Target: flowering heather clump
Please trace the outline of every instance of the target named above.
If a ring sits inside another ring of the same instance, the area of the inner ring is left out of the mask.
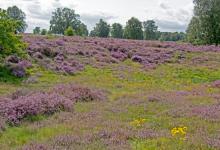
[[[75,102],[81,101],[84,102],[96,100],[104,100],[105,96],[101,91],[96,90],[92,90],[88,88],[84,87],[80,87],[73,85],[59,85],[50,92],[46,93],[41,92],[33,93],[29,93],[28,95],[28,91],[20,90],[12,94],[12,98],[8,100],[1,101],[0,104],[0,114],[6,119],[8,123],[12,125],[16,125],[20,123],[21,120],[25,118],[30,116],[43,115],[49,115],[62,110],[68,111],[72,110],[73,104]]]
[[[219,149],[220,147],[220,135],[219,135],[215,138],[207,138],[206,140],[207,144],[214,148]]]
[[[117,129],[114,131],[106,131],[104,130],[99,132],[97,136],[104,142],[104,144],[110,147],[114,146],[115,145],[126,145],[129,139],[132,139],[130,138],[134,135],[130,134],[130,132],[129,131],[125,131],[121,129]]]
[[[93,90],[89,88],[77,86],[70,84],[68,85],[60,85],[54,88],[53,91],[53,92],[58,93],[71,100],[75,102],[81,101],[79,102],[85,102],[97,100],[104,100],[106,98],[103,92],[98,90]]]
[[[42,144],[36,144],[32,143],[28,145],[23,147],[21,150],[50,150],[49,147]]]
[[[215,88],[220,88],[220,80],[217,80],[215,81],[210,85]]]
[[[25,71],[26,69],[31,67],[32,66],[31,62],[30,62],[26,60],[22,60],[16,56],[12,55],[13,56],[10,56],[7,58],[5,63],[7,67],[11,70],[12,74],[16,76],[17,77],[25,77],[26,75],[26,71]]]
[[[72,101],[71,101],[64,97],[60,95],[54,93],[48,94],[38,92],[40,93],[36,93],[26,96],[22,96],[17,99],[13,100],[7,101],[0,103],[0,114],[2,114],[9,124],[14,125],[15,125],[19,124],[21,120],[27,117],[37,115],[48,115],[61,110],[71,110],[73,105]]]
[[[79,136],[67,135],[62,135],[64,136],[59,136],[55,138],[53,143],[55,143],[52,145],[57,146],[64,146],[69,148],[71,146],[75,144],[83,144],[82,141],[82,140]]]
[[[174,56],[176,51],[181,53],[178,59],[181,60],[185,58],[184,53],[187,52],[202,51],[220,52],[220,47],[210,46],[194,46],[190,44],[185,43],[181,44],[174,42],[145,41],[118,39],[91,38],[89,37],[85,38],[79,37],[59,37],[52,39],[47,39],[41,36],[31,36],[25,35],[23,40],[30,44],[28,48],[28,53],[41,64],[44,64],[44,66],[55,71],[65,73],[72,74],[83,69],[83,66],[87,64],[81,62],[79,58],[82,58],[91,65],[94,65],[94,60],[99,64],[118,63],[127,59],[130,59],[136,62],[140,63],[147,69],[155,68],[157,65],[169,62]]]
[[[192,109],[192,113],[195,115],[197,115],[203,118],[208,120],[219,121],[220,119],[220,104],[213,104],[215,105],[207,106],[199,106]]]

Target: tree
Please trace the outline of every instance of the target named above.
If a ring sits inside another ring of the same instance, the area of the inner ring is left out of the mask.
[[[86,25],[83,23],[82,22],[79,26],[79,27],[76,34],[80,36],[88,36],[88,32],[89,32]]]
[[[40,34],[41,32],[41,31],[40,27],[35,27],[33,31],[33,34]]]
[[[47,30],[46,29],[42,29],[41,31],[41,35],[46,35],[47,34]]]
[[[176,32],[160,32],[159,40],[162,41],[181,41],[185,40],[185,33],[181,32],[180,33]]]
[[[186,31],[187,34],[186,39],[189,42],[196,45],[205,44],[204,40],[203,39],[203,34],[202,36],[200,21],[198,17],[193,17],[190,22]]]
[[[22,57],[25,56],[25,51],[24,53],[23,48],[24,50],[26,45],[21,41],[21,37],[15,34],[16,29],[20,26],[21,23],[18,21],[13,19],[8,16],[6,11],[1,9],[0,10],[0,57],[4,57],[12,54],[15,54]]]
[[[65,35],[67,36],[71,36],[75,35],[75,32],[71,26],[69,27],[65,30]]]
[[[122,25],[118,23],[114,23],[112,26],[111,32],[111,36],[114,38],[123,38],[123,34],[124,30],[123,32],[123,26]]]
[[[124,37],[128,39],[135,39],[142,40],[143,38],[142,22],[140,21],[136,18],[132,17],[126,24],[126,25],[124,33]]]
[[[9,17],[14,19],[15,20],[19,21],[20,23],[16,28],[16,32],[21,32],[21,33],[25,32],[25,31],[27,27],[27,25],[25,21],[26,16],[24,12],[16,6],[12,6],[14,7],[9,7],[7,10],[7,14]]]
[[[67,8],[57,8],[52,14],[52,18],[50,22],[50,29],[52,33],[57,34],[64,34],[65,30],[69,27],[72,27],[76,32],[76,33],[80,32],[77,30],[80,30],[81,21],[79,20],[80,16],[77,14],[76,14],[74,10]]]
[[[94,37],[98,36],[97,35],[96,31],[94,30],[92,30],[89,35],[89,36]]]
[[[200,41],[204,44],[214,44],[218,45],[220,42],[220,1],[218,0],[194,0],[195,7],[194,8],[194,16],[188,28],[188,37],[196,37],[195,41]],[[197,28],[200,33],[198,36],[198,32],[194,32],[192,28],[195,28],[196,26]]]
[[[101,19],[99,21],[94,28],[93,31],[91,31],[90,36],[92,32],[93,35],[93,36],[104,37],[108,37],[109,35],[110,29],[110,25],[106,24],[108,23],[106,22]]]
[[[143,22],[144,34],[144,39],[147,40],[156,40],[157,38],[158,27],[156,25],[154,20],[150,20]]]

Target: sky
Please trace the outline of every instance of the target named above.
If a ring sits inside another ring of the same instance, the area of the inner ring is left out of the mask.
[[[0,0],[0,8],[7,9],[7,7],[15,5],[24,11],[26,15],[26,21],[28,25],[27,32],[31,32],[37,26],[44,28],[49,29],[49,22],[51,18],[52,13],[56,8],[61,7],[67,7],[75,10],[77,14],[81,15],[81,20],[86,24],[89,30],[93,29],[96,23],[102,18],[110,24],[117,22],[125,26],[128,19],[135,17],[142,21],[150,20],[151,19],[155,20],[158,26],[160,31],[166,31],[170,32],[181,31],[185,31],[190,20],[193,14],[193,0]]]

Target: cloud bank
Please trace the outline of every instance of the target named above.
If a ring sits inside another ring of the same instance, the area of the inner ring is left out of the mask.
[[[192,16],[193,11],[193,5],[192,0],[187,0],[183,1],[177,0],[141,0],[137,1],[133,0],[95,0],[91,1],[85,0],[26,0],[0,0],[0,8],[7,9],[7,7],[15,5],[22,9],[26,14],[26,20],[28,24],[28,28],[26,32],[31,32],[37,26],[48,29],[51,15],[54,10],[59,7],[67,7],[76,10],[76,13],[80,14],[82,21],[87,25],[90,31],[95,25],[99,19],[103,19],[110,23],[118,22],[125,25],[127,20],[133,16],[138,18],[142,21],[145,21],[149,19],[154,19],[159,27],[160,31],[172,31],[170,32],[179,31],[185,31],[188,24]]]

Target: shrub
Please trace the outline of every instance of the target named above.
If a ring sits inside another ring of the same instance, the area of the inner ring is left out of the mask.
[[[31,67],[32,65],[29,61],[23,60],[22,60],[18,57],[15,55],[11,55],[13,56],[10,56],[7,58],[5,63],[7,68],[9,69],[12,74],[13,75],[17,77],[25,77],[26,75],[26,69]]]
[[[46,29],[42,29],[41,31],[41,35],[46,35],[47,34],[47,30]]]
[[[64,97],[60,95],[53,93],[48,94],[40,92],[39,93],[35,93],[30,95],[24,96],[19,97],[18,99],[6,101],[0,103],[0,114],[6,118],[7,122],[11,125],[18,125],[22,119],[33,116],[42,115],[49,115],[62,110],[67,110],[67,111],[71,110],[73,105],[72,101],[71,101]]]
[[[18,78],[12,74],[11,69],[10,71],[8,67],[7,69],[7,67],[0,64],[0,82],[4,82],[16,84],[20,84],[21,83],[23,79],[22,78]]]
[[[0,59],[1,57],[3,58],[6,56],[13,54],[18,54],[16,55],[24,57],[26,54],[23,50],[26,46],[21,40],[21,36],[15,35],[16,29],[20,24],[20,22],[18,21],[16,21],[8,17],[5,10],[0,9],[0,45]]]
[[[73,28],[69,26],[65,31],[64,34],[67,36],[71,36],[75,35],[75,32]]]
[[[60,85],[55,88],[50,92],[46,93],[40,92],[27,94],[23,93],[15,93],[11,99],[0,101],[0,118],[2,115],[4,119],[11,125],[18,125],[23,119],[30,118],[38,118],[38,116],[49,115],[59,111],[68,111],[72,110],[73,104],[76,102],[80,101],[84,102],[96,100],[102,100],[106,97],[105,96],[101,91],[96,90],[92,90],[88,88],[75,86],[76,85]]]
[[[89,88],[85,87],[76,86],[71,84],[67,85],[60,85],[54,88],[53,91],[54,92],[58,93],[64,96],[74,102],[85,102],[97,100],[101,100],[100,101],[105,99],[105,95],[102,91],[98,90],[93,90]]]

